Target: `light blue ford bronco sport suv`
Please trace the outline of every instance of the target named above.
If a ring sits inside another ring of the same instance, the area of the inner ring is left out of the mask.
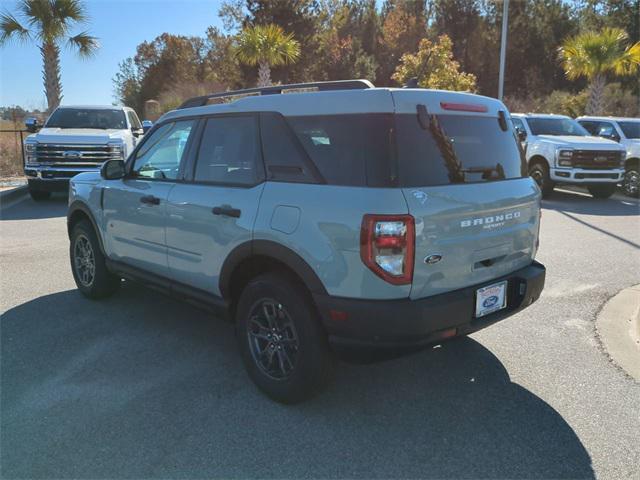
[[[279,86],[195,97],[162,117],[125,161],[107,161],[99,173],[83,173],[71,179],[68,218],[71,266],[79,290],[89,298],[104,298],[116,292],[123,278],[143,282],[190,301],[224,311],[236,323],[239,348],[250,377],[271,398],[288,403],[302,401],[320,390],[330,378],[335,351],[349,347],[416,347],[477,331],[524,309],[541,296],[546,268],[534,260],[538,245],[541,193],[529,176],[506,107],[497,100],[470,94],[420,89],[375,88],[365,80]]]

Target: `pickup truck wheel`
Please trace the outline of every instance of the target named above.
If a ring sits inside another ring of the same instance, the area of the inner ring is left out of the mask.
[[[627,168],[623,179],[622,186],[623,190],[625,194],[632,197],[636,197],[640,196],[640,168],[636,165]]]
[[[548,198],[552,193],[556,184],[551,180],[548,167],[544,164],[539,162],[531,165],[529,169],[529,174],[536,182],[540,188],[542,193],[542,198]]]
[[[238,302],[236,329],[238,343],[245,366],[252,380],[266,395],[279,402],[289,404],[297,403],[309,398],[320,391],[329,381],[333,368],[334,358],[329,349],[326,336],[319,322],[317,313],[308,296],[302,289],[284,275],[275,273],[262,274],[250,281],[243,291]]]
[[[75,282],[81,293],[85,296],[92,299],[104,298],[113,294],[120,287],[121,279],[108,271],[105,262],[105,258],[101,251],[95,231],[90,223],[84,220],[79,222],[73,227],[70,245],[70,253],[71,267]]]
[[[616,184],[604,184],[600,185],[591,185],[587,187],[590,194],[594,197],[600,199],[606,199],[612,196],[616,188]]]
[[[29,189],[29,193],[31,197],[34,201],[43,201],[49,199],[51,195],[51,192],[46,191]]]

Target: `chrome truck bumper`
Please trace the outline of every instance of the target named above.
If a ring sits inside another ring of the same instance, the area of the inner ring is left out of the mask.
[[[85,172],[99,172],[101,164],[91,167],[84,166],[80,167],[47,166],[37,165],[27,165],[24,170],[31,190],[46,191],[50,192],[61,191],[67,191],[69,180],[76,175]]]

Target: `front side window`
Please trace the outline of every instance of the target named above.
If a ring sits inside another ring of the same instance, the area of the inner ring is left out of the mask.
[[[181,162],[184,156],[187,144],[195,125],[195,121],[189,120],[170,123],[161,126],[152,133],[137,152],[132,172],[134,177],[162,180],[177,180]]]
[[[623,132],[627,139],[640,139],[640,122],[619,122],[618,124]]]
[[[257,167],[259,152],[257,122],[256,118],[252,116],[229,116],[229,117],[208,118],[202,136],[195,171],[195,181],[236,185],[255,185],[262,176]]]
[[[614,125],[608,122],[601,122],[599,126],[597,135],[602,137],[611,138],[619,138],[619,137],[614,127]]]
[[[589,132],[582,127],[577,121],[567,118],[556,118],[534,117],[529,117],[527,120],[530,128],[533,135],[569,136],[589,136]]]
[[[127,129],[125,114],[122,109],[102,109],[58,108],[51,116],[44,127],[49,128],[68,128],[91,129]]]
[[[590,134],[596,136],[598,133],[598,124],[597,122],[589,121],[579,121],[580,125],[586,129]]]
[[[512,117],[511,119],[514,127],[515,129],[524,133],[526,133],[526,129],[525,129],[523,121],[519,118],[514,118]]]
[[[143,127],[142,126],[136,114],[132,111],[127,111],[127,118],[128,116],[130,127],[136,129],[140,129]]]
[[[420,125],[417,115],[401,114],[396,116],[398,162],[400,186],[405,187],[429,186],[462,183],[483,182],[519,178],[525,175],[525,163],[512,129],[501,130],[497,117],[450,115],[431,115],[426,129]]]

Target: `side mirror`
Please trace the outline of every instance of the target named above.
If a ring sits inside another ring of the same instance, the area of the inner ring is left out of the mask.
[[[25,126],[28,132],[33,133],[35,133],[38,129],[39,128],[38,121],[35,117],[30,117],[25,120]]]
[[[136,137],[136,138],[141,136],[145,133],[143,128],[141,128],[131,127],[131,131],[134,137]]]
[[[126,173],[124,161],[120,160],[109,160],[104,162],[100,170],[100,174],[103,179],[107,180],[111,180],[120,179],[124,177]]]
[[[142,122],[142,126],[143,134],[146,134],[148,130],[152,128],[153,124],[153,122],[149,120],[145,120]]]
[[[527,136],[526,132],[521,129],[516,127],[517,136],[519,141],[522,142],[523,142],[526,140]]]

